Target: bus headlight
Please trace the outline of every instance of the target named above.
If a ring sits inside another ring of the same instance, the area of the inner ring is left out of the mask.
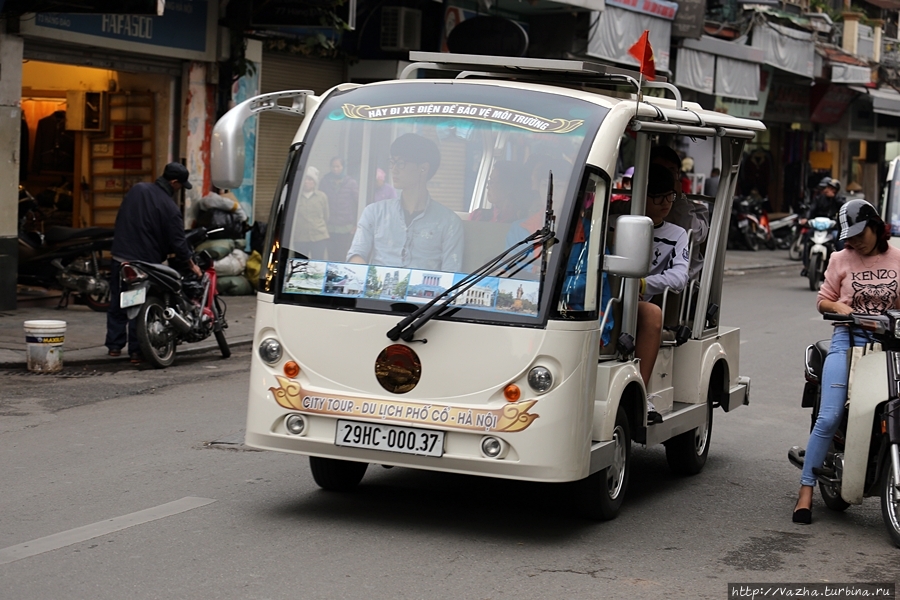
[[[529,386],[538,393],[545,393],[552,387],[553,379],[551,372],[546,367],[540,366],[532,368],[528,374],[527,379]]]
[[[282,348],[280,342],[274,338],[265,338],[260,344],[258,349],[261,359],[268,364],[273,365],[279,362],[282,356]]]

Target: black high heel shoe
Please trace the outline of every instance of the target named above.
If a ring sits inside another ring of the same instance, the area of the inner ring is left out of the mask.
[[[792,522],[795,523],[807,525],[811,524],[812,519],[811,516],[811,508],[798,508],[793,511],[792,518]]]

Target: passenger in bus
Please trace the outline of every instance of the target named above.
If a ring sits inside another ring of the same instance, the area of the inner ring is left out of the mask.
[[[710,220],[709,209],[705,203],[692,201],[685,196],[682,191],[678,191],[677,196],[667,219],[671,223],[681,226],[687,231],[691,231],[694,248],[700,248],[708,237]],[[669,170],[676,182],[681,181],[681,166],[682,162],[675,150],[667,146],[658,145],[651,148],[650,162],[664,167]],[[691,263],[689,271],[691,277],[695,276],[702,270],[703,258],[702,252],[696,251],[691,259]]]
[[[346,174],[343,158],[335,156],[330,163],[330,171],[321,178],[319,189],[326,194],[329,201],[328,240],[328,259],[338,261],[345,257],[353,236],[353,231],[355,224],[359,191],[358,182]]]
[[[391,170],[393,185],[402,192],[399,197],[374,203],[364,209],[347,256],[349,262],[361,264],[440,270],[446,272],[457,272],[461,270],[464,243],[462,222],[454,212],[431,198],[426,185],[440,167],[440,151],[433,141],[412,132],[398,137],[391,145]]]
[[[327,243],[329,236],[327,225],[329,213],[328,196],[318,189],[319,171],[315,167],[309,166],[306,171],[300,193],[297,202],[297,216],[295,228],[295,250],[312,259],[324,259]]]
[[[640,373],[647,390],[660,347],[663,321],[661,308],[650,302],[654,296],[663,292],[668,288],[681,293],[688,281],[689,254],[687,233],[684,228],[666,221],[677,195],[676,180],[670,170],[658,164],[651,164],[649,168],[645,214],[654,222],[654,242],[649,276],[641,280],[641,299],[638,304],[638,313],[635,346],[635,357],[640,359]],[[650,422],[661,422],[661,418],[651,400],[652,394],[648,394],[647,400]]]
[[[531,189],[524,166],[518,163],[503,160],[496,162],[493,167],[487,185],[487,199],[492,207],[477,209],[471,213],[469,220],[473,221],[511,223],[524,217],[528,214],[535,202],[536,196]]]
[[[367,204],[372,204],[379,201],[391,199],[397,197],[397,192],[395,188],[386,182],[386,172],[380,168],[376,169],[376,174],[374,190],[371,198]]]

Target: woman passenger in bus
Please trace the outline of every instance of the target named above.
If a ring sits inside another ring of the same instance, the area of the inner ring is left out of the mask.
[[[469,220],[474,221],[510,223],[526,216],[534,203],[536,196],[530,188],[524,166],[510,161],[497,161],[493,167],[487,185],[487,199],[492,207],[478,209],[471,213]]]
[[[647,390],[648,422],[660,423],[662,419],[650,399],[655,395],[649,392],[649,385],[656,359],[660,348],[663,320],[661,308],[650,302],[654,296],[663,292],[668,288],[678,292],[684,289],[688,281],[689,256],[687,234],[684,228],[666,221],[676,197],[676,183],[671,171],[657,164],[650,164],[649,169],[645,214],[654,222],[654,238],[650,274],[641,281],[641,300],[638,304],[638,314],[635,345],[635,357],[640,359],[640,373]]]
[[[453,211],[431,198],[426,185],[440,167],[440,151],[434,142],[418,134],[408,133],[397,138],[391,145],[391,169],[393,185],[402,192],[399,197],[370,204],[363,211],[346,258],[350,263],[437,270],[454,273],[461,270],[464,240],[461,220]]]
[[[329,237],[327,226],[329,212],[328,199],[325,193],[318,190],[319,172],[315,167],[309,166],[306,171],[301,189],[297,201],[297,216],[295,230],[295,249],[309,258],[314,259],[324,259],[327,241]]]

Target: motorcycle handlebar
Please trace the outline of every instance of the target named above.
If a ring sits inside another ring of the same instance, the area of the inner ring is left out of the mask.
[[[830,321],[851,322],[854,320],[852,315],[846,315],[835,313],[823,313],[823,319]]]

